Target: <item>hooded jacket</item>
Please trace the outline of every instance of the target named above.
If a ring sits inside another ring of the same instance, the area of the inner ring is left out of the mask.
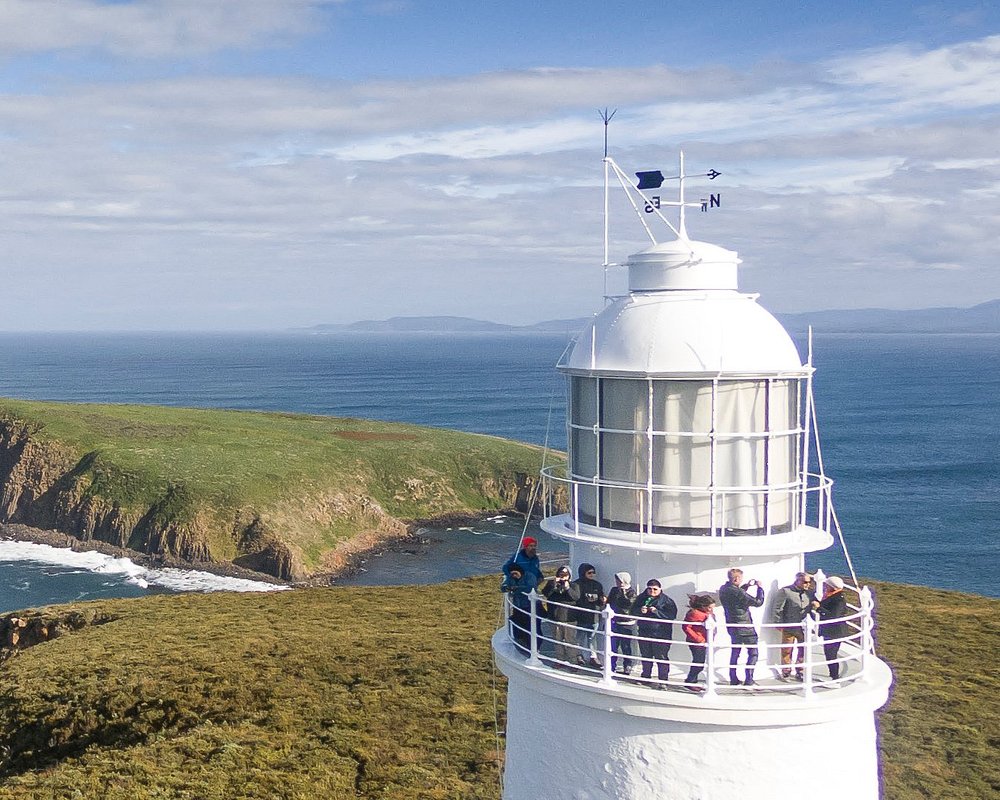
[[[629,616],[632,606],[636,597],[636,591],[631,585],[631,576],[627,573],[616,573],[615,577],[623,582],[621,586],[616,585],[608,592],[607,603],[615,613],[612,623],[615,628],[634,628],[636,624],[635,620]]]
[[[514,607],[526,611],[530,611],[530,601],[528,595],[535,586],[531,578],[523,575],[518,579],[510,575],[501,582],[500,591],[511,594],[511,601]]]
[[[565,583],[560,583],[557,576],[547,580],[542,587],[541,592],[549,603],[547,603],[547,617],[556,622],[575,622],[576,610],[575,606],[579,596],[579,589],[574,582],[569,582],[568,577]]]
[[[603,587],[601,583],[594,579],[585,577],[586,572],[595,569],[593,565],[586,563],[581,563],[578,568],[578,579],[573,583],[579,589],[579,597],[576,603],[578,608],[576,620],[580,625],[592,627],[596,627],[600,618],[599,612],[603,607],[606,601]]]

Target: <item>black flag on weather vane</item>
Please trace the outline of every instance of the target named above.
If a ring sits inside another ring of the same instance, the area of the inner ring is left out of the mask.
[[[645,189],[651,189],[660,188],[665,178],[660,170],[653,171],[644,171],[635,173],[639,181],[636,188],[640,190]]]

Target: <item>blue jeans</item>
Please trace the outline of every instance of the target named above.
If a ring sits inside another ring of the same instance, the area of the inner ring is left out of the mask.
[[[577,622],[577,644],[579,649],[578,654],[581,659],[585,660],[589,659],[593,660],[597,660],[597,627],[596,623],[588,624]]]

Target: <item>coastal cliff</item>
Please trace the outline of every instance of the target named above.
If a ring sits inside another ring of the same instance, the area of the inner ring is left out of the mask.
[[[290,581],[343,571],[361,553],[407,536],[415,521],[501,510],[527,511],[541,461],[540,448],[483,436],[387,423],[298,415],[132,406],[73,405],[2,400],[0,404],[0,522],[62,532],[83,543],[99,543],[144,554],[165,563],[232,564]]]

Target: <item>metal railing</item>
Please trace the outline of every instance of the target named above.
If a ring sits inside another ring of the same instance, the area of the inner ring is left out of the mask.
[[[568,475],[564,464],[541,469],[544,516],[549,517],[561,512],[559,498],[567,496],[574,532],[579,535],[581,525],[634,532],[642,539],[647,535],[679,534],[719,537],[738,535],[768,535],[791,530],[805,523],[829,533],[833,524],[831,494],[833,481],[824,475],[809,473],[804,487],[798,482],[782,485],[709,488],[686,486],[647,485]],[[593,506],[593,514],[582,510],[581,495]],[[672,504],[681,508],[664,511],[660,508]],[[667,525],[663,517],[676,519],[675,524]],[[692,513],[689,506],[703,506]],[[700,524],[690,524],[692,518]],[[686,518],[689,524],[681,526]]]
[[[704,696],[739,694],[797,693],[806,698],[865,679],[874,652],[874,600],[869,588],[844,587],[857,598],[857,603],[848,603],[849,613],[842,618],[819,620],[809,613],[799,626],[785,624],[729,625],[710,616],[701,627],[705,628],[704,662],[696,661],[689,640],[674,638],[684,620],[649,620],[616,613],[609,607],[594,611],[551,601],[533,590],[525,595],[505,594],[506,635],[529,666],[558,673],[570,673],[595,679],[599,685],[611,687],[617,684],[692,691]],[[726,629],[752,628],[759,633],[757,645],[732,642]],[[731,653],[756,646],[760,660],[751,667],[742,662],[731,664]],[[782,651],[791,646],[780,639],[782,630],[800,629],[801,641],[792,648],[791,658],[782,663]],[[820,629],[842,623],[849,629],[846,637],[824,638]],[[730,671],[751,672],[754,682],[731,684]],[[642,624],[647,635],[625,632],[620,624],[632,621]],[[690,668],[704,664],[697,681],[688,682]],[[595,619],[592,627],[574,620],[581,612]],[[656,646],[669,646],[668,657],[650,655]],[[662,626],[665,636],[648,636],[654,624]],[[828,659],[824,645],[839,645],[837,653]],[[831,666],[837,665],[838,678],[831,677]],[[591,652],[591,635],[596,646]],[[624,652],[614,652],[624,644]],[[567,616],[566,622],[554,617]]]

